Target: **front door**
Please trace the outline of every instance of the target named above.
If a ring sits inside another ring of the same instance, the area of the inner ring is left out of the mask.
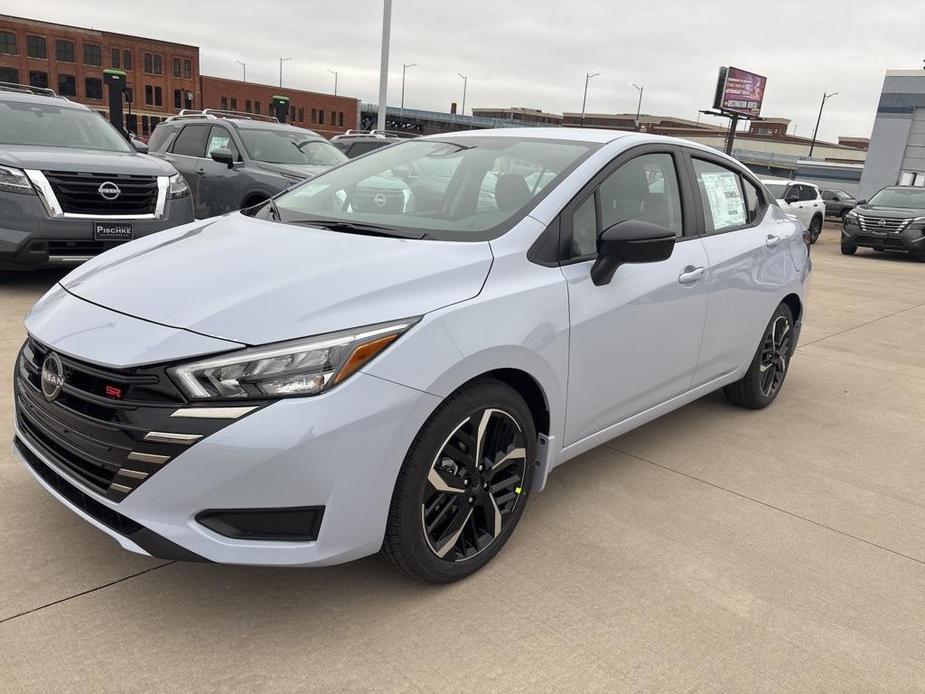
[[[242,201],[242,176],[238,162],[240,155],[232,135],[226,127],[216,125],[211,127],[205,151],[205,156],[197,162],[195,173],[199,180],[199,202],[203,217],[212,217],[240,209]],[[215,161],[211,158],[212,152],[221,149],[230,150],[236,163],[234,167],[229,168],[227,164]]]
[[[561,267],[568,284],[571,331],[565,445],[572,444],[689,390],[697,363],[707,307],[705,280],[708,272],[706,256],[701,239],[684,235],[691,230],[693,192],[678,172],[682,157],[680,150],[650,146],[625,153],[591,183],[563,212],[562,226],[571,259]],[[613,224],[634,218],[674,230],[677,240],[672,256],[666,261],[644,264],[625,264],[617,269],[609,285],[595,286],[590,275],[600,233]]]

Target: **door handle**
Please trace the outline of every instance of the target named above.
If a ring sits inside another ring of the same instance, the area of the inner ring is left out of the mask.
[[[678,278],[679,283],[687,285],[692,284],[700,280],[703,276],[705,272],[705,267],[699,267],[687,266]]]
[[[780,236],[773,235],[769,234],[766,241],[766,246],[769,248],[776,248],[780,244],[782,240]]]

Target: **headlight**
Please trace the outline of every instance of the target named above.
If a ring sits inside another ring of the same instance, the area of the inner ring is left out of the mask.
[[[169,181],[168,198],[171,199],[179,199],[190,195],[190,188],[181,174],[176,174],[170,177]]]
[[[846,217],[856,218],[859,216],[857,211],[854,208],[847,213]]]
[[[187,396],[194,400],[215,399],[258,399],[316,395],[341,383],[379,354],[415,324],[420,318],[416,318],[328,334],[307,339],[239,351],[229,355],[195,362],[171,368],[169,372]]]
[[[29,180],[22,170],[10,167],[0,166],[0,191],[28,194],[34,194],[34,190]]]

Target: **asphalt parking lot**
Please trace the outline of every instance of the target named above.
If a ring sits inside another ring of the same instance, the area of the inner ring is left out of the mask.
[[[495,562],[464,583],[439,588],[407,581],[375,558],[324,570],[276,570],[165,562],[129,554],[53,500],[13,458],[4,442],[0,456],[0,692],[95,691],[469,691],[908,691],[925,689],[925,361],[925,264],[861,250],[855,258],[839,255],[837,228],[830,226],[814,249],[815,271],[803,337],[784,391],[772,409],[756,413],[735,409],[715,394],[597,449],[555,471],[545,492],[534,497],[513,539]],[[22,316],[58,275],[10,277],[0,284],[0,440],[11,439],[11,365],[23,338]]]

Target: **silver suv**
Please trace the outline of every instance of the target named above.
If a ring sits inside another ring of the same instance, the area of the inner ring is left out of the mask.
[[[170,162],[184,177],[193,191],[196,218],[208,218],[259,204],[296,183],[312,177],[346,161],[347,157],[315,132],[281,123],[274,117],[228,111],[207,109],[202,111],[184,111],[158,125],[150,138],[149,147],[151,153]]]
[[[113,126],[91,109],[56,95],[52,90],[0,82],[0,267],[0,271],[78,264],[128,240],[193,221],[193,212],[187,185],[170,164],[138,153]]]

